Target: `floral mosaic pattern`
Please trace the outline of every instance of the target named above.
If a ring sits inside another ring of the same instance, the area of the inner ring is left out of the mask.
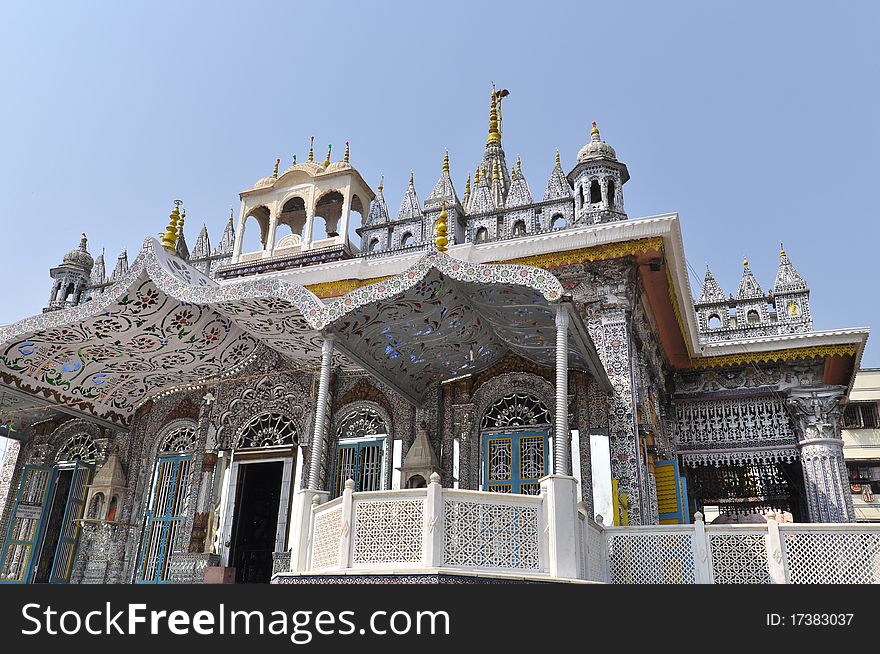
[[[537,314],[549,312],[544,302],[560,299],[563,288],[551,273],[524,265],[477,265],[459,261],[433,251],[406,272],[391,279],[364,287],[327,305],[302,286],[264,276],[221,285],[167,252],[153,239],[148,239],[127,274],[94,300],[73,308],[33,317],[0,329],[0,381],[119,424],[129,424],[134,408],[161,391],[233,373],[253,358],[261,342],[307,370],[319,365],[323,329],[335,320],[333,331],[351,339],[340,345],[335,361],[348,369],[356,368],[343,355],[354,349],[383,371],[385,380],[398,389],[415,388],[421,397],[433,377],[447,377],[489,362],[504,348],[486,321],[473,315],[471,303],[446,278],[480,286],[486,296],[482,302],[516,303],[521,332],[510,337],[518,347],[532,347],[527,324],[535,324]],[[416,339],[393,357],[394,340],[376,333],[365,339],[365,328],[409,318],[403,332]],[[353,313],[366,304],[387,300],[418,285],[415,299],[379,304],[376,311]],[[368,340],[379,347],[367,353],[362,346]],[[433,375],[425,375],[426,364],[433,367]],[[488,289],[501,293],[494,301]],[[547,341],[546,333],[532,339]],[[451,358],[441,351],[456,350]]]

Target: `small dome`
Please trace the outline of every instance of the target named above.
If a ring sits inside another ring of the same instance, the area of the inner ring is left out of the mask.
[[[63,260],[62,265],[66,265],[75,266],[90,272],[94,264],[94,260],[87,250],[87,238],[83,233],[79,246],[65,254]]]
[[[616,151],[609,145],[600,139],[599,131],[594,121],[591,133],[591,140],[578,152],[577,159],[578,163],[599,159],[608,159],[616,161]]]
[[[325,171],[326,172],[330,172],[338,170],[348,169],[352,168],[350,164],[346,162],[342,161],[337,161],[329,164]]]

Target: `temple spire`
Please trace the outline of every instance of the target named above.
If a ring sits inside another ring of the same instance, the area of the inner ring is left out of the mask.
[[[748,258],[743,258],[743,273],[737,295],[738,299],[761,298],[764,294],[762,288],[752,272],[750,268]]]
[[[329,144],[327,154],[323,163],[323,167],[326,169],[329,166],[332,147],[332,144]]]
[[[448,243],[447,232],[447,219],[446,204],[444,200],[441,204],[441,210],[438,218],[435,224],[435,237],[434,241],[436,247],[439,252],[446,252]]]
[[[350,148],[349,141],[345,141],[345,150],[343,159],[344,163],[349,163],[350,161]]]
[[[182,200],[174,200],[174,208],[169,216],[169,223],[163,236],[161,241],[163,248],[170,252],[174,253],[178,235],[178,223],[180,219],[180,212],[179,208],[182,204]]]
[[[724,292],[714,277],[707,264],[706,272],[700,297],[698,303],[717,302],[722,302],[726,300]]]
[[[497,105],[498,100],[496,90],[493,84],[491,93],[490,102],[489,130],[486,143],[488,145],[492,143],[501,143],[501,135],[499,129]]]

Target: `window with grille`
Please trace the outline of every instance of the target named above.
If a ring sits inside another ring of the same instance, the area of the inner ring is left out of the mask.
[[[340,422],[336,430],[337,442],[333,471],[333,497],[342,495],[346,480],[353,479],[355,492],[380,490],[384,487],[383,466],[388,427],[383,418],[375,411],[367,406],[347,414]]]
[[[195,431],[193,426],[187,425],[172,430],[163,439],[155,468],[148,505],[145,514],[141,556],[136,579],[137,583],[170,583],[170,558],[184,524],[189,496],[192,454],[182,450],[194,447]]]
[[[854,402],[847,404],[844,410],[844,428],[874,428],[878,427],[878,415],[877,404],[874,402]]]

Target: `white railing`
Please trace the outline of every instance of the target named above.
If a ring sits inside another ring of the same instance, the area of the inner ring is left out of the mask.
[[[322,572],[430,569],[439,568],[546,577],[549,571],[545,527],[544,496],[513,495],[441,488],[438,480],[432,480],[427,488],[354,493],[352,483],[347,483],[342,496],[324,504],[317,503],[312,507],[311,536],[303,572]]]
[[[439,571],[539,579],[559,579],[626,584],[663,584],[880,583],[880,525],[854,524],[780,524],[771,519],[766,524],[706,525],[698,513],[693,524],[607,527],[590,519],[582,505],[576,505],[576,481],[571,477],[551,476],[541,480],[541,492],[537,497],[442,488],[435,474],[427,488],[355,493],[349,480],[341,497],[321,504],[327,494],[301,490],[293,523],[301,525],[291,550],[291,571],[295,574],[367,574],[383,572]]]
[[[608,582],[614,583],[815,584],[851,584],[880,583],[880,525],[858,524],[822,524],[778,523],[771,518],[766,524],[730,525],[706,525],[698,512],[693,524],[632,527],[610,527],[602,529],[607,545]]]

